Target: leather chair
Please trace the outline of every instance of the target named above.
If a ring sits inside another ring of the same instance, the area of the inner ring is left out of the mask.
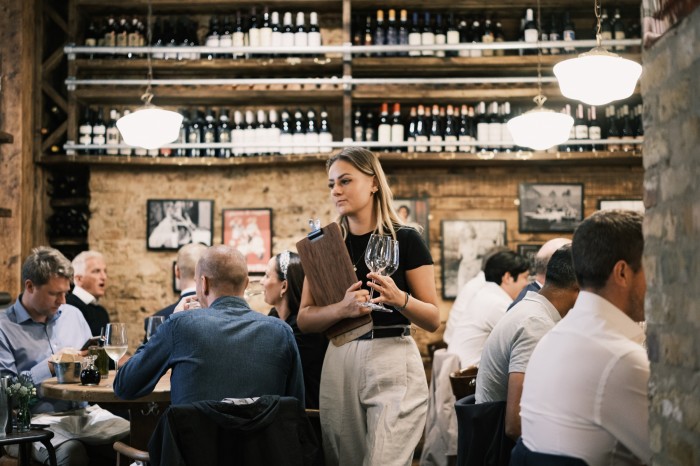
[[[450,373],[450,381],[452,388],[456,400],[460,400],[470,395],[474,395],[476,390],[476,380],[478,371],[478,367],[473,366]]]
[[[521,437],[511,452],[510,466],[587,466],[587,463],[581,459],[573,457],[535,452],[528,449],[524,444]]]

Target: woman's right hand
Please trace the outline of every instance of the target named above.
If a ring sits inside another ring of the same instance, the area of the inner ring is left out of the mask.
[[[350,318],[359,317],[367,314],[371,312],[371,309],[365,305],[369,300],[369,291],[361,288],[362,284],[362,281],[358,281],[348,288],[342,302],[341,302],[345,319],[346,318]]]

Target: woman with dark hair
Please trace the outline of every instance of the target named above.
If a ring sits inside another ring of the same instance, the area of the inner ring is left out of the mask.
[[[348,289],[342,301],[326,306],[317,306],[308,288],[303,287],[298,322],[303,331],[322,332],[340,320],[372,313],[374,329],[366,334],[341,346],[329,345],[323,367],[320,397],[320,414],[326,463],[330,465],[410,466],[414,450],[422,434],[426,419],[428,390],[423,364],[416,344],[411,335],[411,323],[433,333],[440,324],[432,256],[417,230],[403,225],[393,205],[393,196],[378,158],[370,151],[360,148],[347,148],[330,158],[327,164],[330,197],[339,215],[338,220],[358,281]],[[372,233],[394,237],[399,243],[399,267],[391,276],[369,272],[364,260],[365,250]],[[370,287],[379,293],[370,301],[392,307],[390,312],[373,311],[366,304],[370,299]]]
[[[270,259],[264,276],[261,281],[264,291],[264,299],[267,304],[273,306],[268,315],[282,319],[292,328],[300,354],[304,377],[305,391],[305,408],[319,409],[319,390],[322,366],[328,342],[323,335],[316,333],[302,333],[297,326],[297,316],[299,308],[304,278],[304,273],[299,256],[295,253],[284,251]]]

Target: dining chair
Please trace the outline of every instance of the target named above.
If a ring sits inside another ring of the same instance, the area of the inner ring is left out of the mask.
[[[458,443],[457,466],[482,466],[486,464],[496,466],[508,466],[511,451],[515,443],[505,435],[505,413],[506,401],[475,404],[475,395],[470,395],[457,401],[455,405],[458,429]]]
[[[478,367],[474,366],[471,366],[466,368],[452,372],[449,377],[453,392],[457,401],[468,396],[476,393],[476,380],[478,371]]]
[[[128,459],[125,466],[127,466],[136,461],[140,461],[145,466],[150,466],[150,457],[147,451],[140,450],[120,441],[118,441],[113,444],[113,448],[117,453],[117,466],[122,466],[121,458],[124,457]]]

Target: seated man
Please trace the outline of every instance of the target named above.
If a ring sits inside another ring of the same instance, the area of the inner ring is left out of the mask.
[[[13,376],[28,374],[37,386],[43,381],[55,375],[49,360],[63,352],[63,348],[70,347],[80,349],[91,336],[89,327],[80,311],[74,307],[65,304],[65,296],[69,289],[73,272],[70,262],[57,250],[46,247],[35,248],[22,266],[22,279],[25,289],[13,306],[0,313],[0,374]],[[56,454],[59,465],[67,466],[99,464],[94,455],[106,456],[106,464],[114,464],[111,445],[96,448],[87,446],[76,438],[57,445]],[[77,403],[40,397],[32,409],[33,414],[64,411],[77,407]],[[47,449],[33,450],[34,458],[42,463],[48,459]]]
[[[487,339],[482,355],[477,379],[476,394],[476,403],[506,401],[505,434],[515,441],[520,435],[520,401],[526,369],[529,359],[537,343],[573,306],[579,292],[574,272],[570,245],[564,245],[551,256],[546,271],[546,281],[539,293],[531,291],[510,311],[498,322]]]
[[[508,306],[526,285],[529,273],[529,263],[524,257],[509,250],[496,253],[488,259],[484,267],[485,283],[478,290],[465,306],[462,317],[452,331],[447,352],[459,355],[462,368],[478,365],[480,360],[484,342],[497,322],[504,316]]]
[[[181,247],[178,251],[177,259],[174,270],[175,276],[179,281],[180,287],[180,298],[196,295],[195,280],[195,268],[198,261],[202,254],[207,250],[207,246],[200,243],[191,243]],[[169,305],[155,313],[154,316],[164,316],[166,319],[171,316],[179,301]]]
[[[629,211],[599,211],[583,221],[575,230],[572,246],[574,268],[581,291],[574,306],[565,318],[543,337],[532,354],[525,377],[521,406],[523,444],[531,451],[574,457],[584,460],[589,466],[642,463],[651,464],[648,419],[648,397],[649,362],[642,344],[644,333],[637,323],[644,320],[644,300],[646,285],[642,256],[644,247],[641,214]]]
[[[82,313],[89,326],[93,336],[101,335],[110,321],[107,310],[96,302],[104,296],[106,290],[107,274],[106,263],[101,253],[92,250],[82,252],[75,257],[72,262],[75,286],[71,293],[66,294],[66,303],[78,308]]]
[[[535,280],[528,284],[520,293],[508,308],[508,310],[512,309],[518,302],[524,298],[526,294],[530,291],[538,292],[542,287],[545,284],[547,265],[553,253],[562,246],[572,243],[570,239],[562,238],[555,238],[548,241],[540,248],[535,256],[533,265],[535,276]]]
[[[172,369],[171,379],[171,403],[178,404],[207,400],[220,400],[227,397],[242,398],[266,395],[293,396],[304,404],[304,388],[300,357],[291,328],[279,319],[262,315],[250,309],[243,296],[248,280],[248,271],[245,259],[240,252],[229,246],[214,246],[207,249],[197,263],[195,275],[197,296],[202,308],[173,314],[118,372],[114,384],[114,391],[120,398],[129,399],[141,397],[151,392],[160,378],[168,369]]]

